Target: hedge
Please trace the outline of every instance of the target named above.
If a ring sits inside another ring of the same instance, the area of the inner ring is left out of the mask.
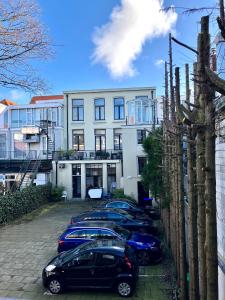
[[[38,186],[32,186],[25,188],[21,191],[17,191],[13,193],[9,193],[0,196],[0,224],[4,224],[15,219],[24,215],[36,209],[42,205],[42,204],[46,203],[50,200],[51,190],[51,186],[47,185],[42,185]]]

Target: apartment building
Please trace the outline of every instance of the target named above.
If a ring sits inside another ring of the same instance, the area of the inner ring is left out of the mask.
[[[29,185],[33,179],[33,184],[44,184],[49,181],[50,172],[52,167],[51,161],[52,157],[52,152],[61,148],[63,132],[63,95],[55,95],[53,96],[47,96],[33,97],[30,104],[24,105],[20,105],[10,102],[10,105],[6,105],[2,102],[4,106],[1,110],[0,117],[0,174],[4,181],[6,190],[10,190],[15,185]],[[34,178],[34,173],[36,173]]]
[[[53,180],[55,184],[63,186],[67,192],[69,198],[80,198],[85,199],[88,189],[94,187],[102,187],[105,193],[112,191],[113,188],[123,188],[125,193],[133,197],[137,200],[141,197],[148,196],[144,190],[140,182],[140,175],[141,169],[146,161],[145,154],[142,149],[142,143],[147,134],[158,121],[157,116],[157,109],[156,90],[153,86],[143,88],[130,88],[76,91],[64,91],[64,151],[56,151],[53,156],[53,172],[54,176]]]

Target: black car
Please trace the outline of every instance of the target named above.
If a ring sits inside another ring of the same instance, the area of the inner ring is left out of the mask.
[[[88,211],[78,215],[79,216],[73,216],[71,219],[71,224],[76,224],[76,222],[82,221],[95,220],[108,221],[112,221],[121,226],[131,231],[137,231],[146,232],[150,233],[155,234],[157,230],[153,225],[153,223],[151,219],[145,220],[138,219],[131,215],[126,212],[118,212],[111,209],[102,209],[104,210],[100,210]]]
[[[48,288],[51,293],[55,294],[59,294],[66,288],[72,287],[77,288],[89,288],[94,289],[98,288],[103,289],[115,289],[122,297],[127,297],[131,295],[135,287],[138,277],[139,268],[135,256],[130,248],[126,246],[124,242],[113,240],[95,240],[81,245],[74,249],[63,252],[51,260],[48,265],[44,269],[42,275],[43,285]]]
[[[147,216],[154,220],[158,220],[160,217],[160,215],[157,209],[152,208],[148,207],[144,207],[142,208],[133,202],[117,200],[113,201],[111,201],[103,205],[102,207],[108,208],[121,209],[133,215],[136,215],[138,219],[139,218],[142,217]]]

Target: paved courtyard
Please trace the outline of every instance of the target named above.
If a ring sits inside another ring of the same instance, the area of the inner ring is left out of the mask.
[[[103,300],[110,297],[110,299],[121,299],[116,293],[99,291],[70,291],[61,295],[52,295],[42,287],[41,278],[42,269],[55,254],[56,256],[57,238],[67,226],[71,216],[85,210],[97,203],[89,202],[79,202],[74,203],[59,203],[45,206],[37,211],[14,223],[9,225],[0,227],[0,299],[48,299],[67,300],[71,299],[84,300],[94,299],[95,300]],[[170,287],[169,283],[171,274],[169,265],[167,261],[159,265],[140,268],[140,277],[136,291],[131,299],[138,299],[143,300],[147,299],[158,300],[170,300],[168,293]]]

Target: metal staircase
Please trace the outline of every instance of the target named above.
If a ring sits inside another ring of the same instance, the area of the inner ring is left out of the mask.
[[[40,126],[42,130],[42,133],[46,135],[47,137],[47,159],[52,159],[52,154],[54,150],[55,152],[55,142],[51,137],[49,133],[50,133],[50,131],[49,129],[52,128],[53,124],[53,122],[47,120],[43,120],[40,122]],[[49,127],[49,125],[51,125],[50,128]]]
[[[14,183],[11,189],[11,191],[20,190],[24,188],[33,184],[34,180],[35,179],[38,172],[39,166],[40,168],[41,161],[39,157],[35,160],[31,160],[30,158],[30,154],[28,154],[21,167],[19,172],[18,173]]]
[[[28,154],[23,162],[17,175],[15,179],[15,181],[11,188],[11,191],[19,190],[25,177],[28,172],[30,168],[31,162],[31,157],[29,152]]]

